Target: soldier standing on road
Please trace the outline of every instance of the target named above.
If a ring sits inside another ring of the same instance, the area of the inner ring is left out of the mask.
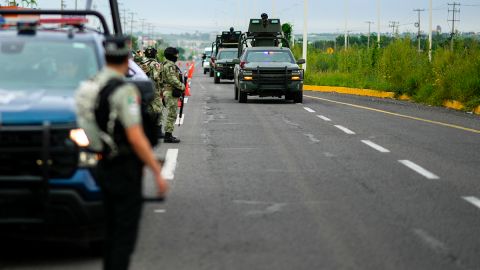
[[[165,127],[165,134],[164,143],[178,143],[181,141],[172,135],[177,117],[178,101],[181,95],[181,93],[185,91],[185,86],[181,80],[181,73],[175,63],[178,59],[179,51],[175,48],[169,47],[165,49],[164,54],[166,60],[163,64],[163,70],[162,74],[164,83],[163,94],[165,101],[167,112]]]
[[[99,162],[97,179],[102,189],[106,214],[106,236],[104,260],[104,270],[124,270],[128,269],[131,254],[133,253],[137,235],[143,200],[142,195],[142,178],[144,165],[148,166],[152,171],[161,195],[165,194],[167,190],[167,183],[161,175],[161,167],[155,158],[151,145],[146,136],[143,129],[139,90],[133,85],[123,82],[129,69],[128,61],[130,52],[127,43],[127,39],[123,37],[112,37],[105,40],[106,66],[91,80],[100,85],[99,104],[108,106],[98,106],[99,110],[105,109],[108,117],[108,124],[102,123],[97,115],[97,122],[100,128],[109,134],[117,146],[118,153],[112,156],[106,151],[102,154],[102,158]],[[108,89],[110,94],[102,99],[102,93]],[[103,127],[111,124],[115,123],[112,129]]]
[[[162,125],[163,111],[164,108],[162,100],[163,100],[162,91],[163,85],[161,73],[161,64],[157,60],[157,51],[154,47],[150,47],[145,50],[143,59],[140,62],[140,66],[151,80],[154,82],[155,88],[155,92],[154,99],[151,104],[150,110],[156,119],[159,138],[163,138],[164,137],[162,129]]]

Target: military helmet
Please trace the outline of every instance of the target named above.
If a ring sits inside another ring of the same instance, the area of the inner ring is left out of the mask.
[[[153,47],[148,47],[145,51],[145,56],[148,58],[156,58],[157,56],[157,49],[156,49]]]

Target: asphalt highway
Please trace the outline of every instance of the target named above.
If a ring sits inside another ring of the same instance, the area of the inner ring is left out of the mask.
[[[305,92],[304,104],[296,104],[276,98],[250,98],[248,104],[240,104],[234,100],[233,84],[227,81],[215,85],[212,79],[198,71],[193,79],[191,96],[186,105],[183,125],[174,131],[182,141],[180,145],[162,144],[156,151],[159,157],[167,157],[165,175],[170,178],[171,192],[166,203],[145,205],[139,241],[131,269],[211,270],[238,269],[306,269],[399,269],[472,269],[480,269],[480,117],[450,110],[430,107],[409,102],[311,92]],[[100,259],[92,255],[83,246],[18,241],[1,244],[0,269],[100,269]]]

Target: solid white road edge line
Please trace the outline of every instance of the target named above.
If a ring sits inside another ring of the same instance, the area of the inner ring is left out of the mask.
[[[332,120],[330,119],[329,118],[322,115],[317,115],[317,117],[325,121],[329,122]]]
[[[423,176],[427,178],[428,179],[433,180],[440,179],[440,177],[427,170],[411,161],[407,160],[399,160],[399,162]]]
[[[465,196],[467,197],[462,197],[463,199],[472,204],[478,208],[480,208],[480,199],[476,198],[478,197],[470,196]]]
[[[363,143],[378,151],[382,153],[390,153],[390,150],[387,149],[369,140],[362,140],[362,144]]]
[[[335,127],[341,130],[347,134],[353,135],[357,134],[356,133],[345,127],[340,125],[335,125]]]
[[[308,107],[304,107],[305,110],[311,113],[312,113],[316,112],[312,109]]]
[[[173,180],[174,178],[174,174],[176,169],[178,154],[179,150],[177,149],[168,149],[165,158],[165,162],[162,169],[162,176],[167,180]]]

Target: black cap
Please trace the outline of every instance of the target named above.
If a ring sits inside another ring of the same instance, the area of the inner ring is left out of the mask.
[[[128,44],[129,40],[128,37],[122,36],[110,36],[106,37],[104,42],[105,54],[108,56],[128,56],[130,52],[130,49]]]

